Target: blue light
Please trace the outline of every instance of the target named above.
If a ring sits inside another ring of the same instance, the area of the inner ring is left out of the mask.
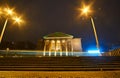
[[[88,50],[88,53],[100,53],[100,50]]]

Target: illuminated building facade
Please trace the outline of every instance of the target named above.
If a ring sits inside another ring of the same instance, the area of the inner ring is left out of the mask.
[[[43,37],[44,39],[44,51],[43,55],[46,56],[47,55],[52,56],[50,55],[55,56],[59,56],[57,55],[62,56],[64,56],[62,55],[68,56],[70,53],[72,56],[73,52],[82,52],[81,42],[81,38],[73,38],[73,36],[71,35],[60,32],[54,32],[56,33],[52,33],[47,35]],[[47,53],[49,54],[46,54]]]

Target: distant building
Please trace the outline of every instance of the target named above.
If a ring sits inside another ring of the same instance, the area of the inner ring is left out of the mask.
[[[47,51],[49,54],[50,55],[55,55],[56,56],[58,52],[59,52],[61,56],[64,52],[66,56],[67,55],[68,55],[69,52],[73,53],[74,52],[82,52],[81,39],[82,38],[73,38],[73,36],[71,35],[60,32],[54,32],[56,33],[52,33],[47,35],[43,37],[43,40],[39,40],[38,47],[41,47],[41,50],[43,47],[44,53],[45,56]]]

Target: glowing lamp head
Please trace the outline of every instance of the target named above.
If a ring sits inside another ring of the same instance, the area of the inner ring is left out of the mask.
[[[13,9],[7,8],[4,9],[4,10],[6,13],[6,15],[13,15],[14,14]]]
[[[16,23],[17,22],[21,22],[20,18],[15,18]]]
[[[18,23],[20,26],[20,22],[21,23],[24,21],[20,18],[22,17],[13,17],[13,19],[15,22],[13,23]]]
[[[87,17],[88,13],[92,12],[90,10],[90,6],[85,6],[80,10],[82,11],[82,15],[86,15]]]
[[[77,9],[80,11],[81,11],[80,16],[84,16],[82,15],[88,16],[88,13],[89,15],[92,11],[91,10],[91,5],[93,4],[86,5],[83,3],[81,8]]]
[[[89,12],[89,7],[84,7],[82,10],[83,13],[86,14]]]

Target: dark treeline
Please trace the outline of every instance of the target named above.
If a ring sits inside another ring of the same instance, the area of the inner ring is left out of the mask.
[[[4,41],[0,43],[0,49],[3,50],[7,49],[8,48],[12,50],[35,50],[36,48],[36,44],[33,43],[29,41],[22,41],[12,42],[8,41]]]

